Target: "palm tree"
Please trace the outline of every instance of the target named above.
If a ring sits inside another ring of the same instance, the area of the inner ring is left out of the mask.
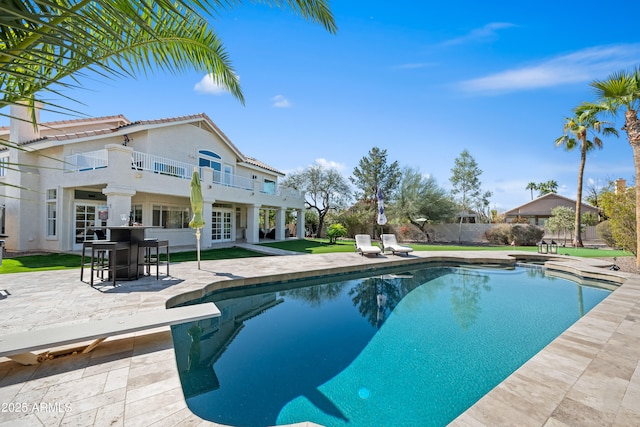
[[[582,197],[583,177],[587,154],[590,150],[602,148],[602,140],[594,133],[601,133],[604,135],[619,135],[615,128],[607,126],[608,122],[598,120],[597,115],[601,110],[597,105],[588,103],[583,103],[574,110],[576,116],[565,118],[564,129],[564,135],[556,139],[555,143],[556,147],[563,146],[569,152],[578,147],[581,153],[578,174],[578,179],[574,226],[574,236],[573,247],[583,247],[583,243],[581,237],[581,209]],[[592,140],[587,139],[590,133],[594,134]]]
[[[605,81],[596,80],[590,84],[596,91],[601,107],[615,116],[621,111],[625,114],[625,123],[622,129],[626,132],[628,140],[633,150],[634,164],[637,178],[640,174],[640,120],[638,117],[638,111],[640,108],[640,67],[638,67],[632,72],[621,71],[610,75]],[[636,204],[636,229],[640,231],[640,205]],[[636,184],[635,188],[636,192],[636,200],[640,200],[640,185]],[[640,250],[640,233],[636,234],[636,244],[637,250]],[[640,268],[640,256],[635,260]]]
[[[539,193],[539,197],[549,193],[556,193],[558,188],[558,183],[554,180],[550,180],[545,182],[539,183],[537,185],[537,189]]]
[[[242,102],[243,98],[239,83],[228,56],[219,38],[204,17],[217,15],[221,11],[243,3],[239,0],[157,0],[152,2],[145,0],[8,0],[2,2],[0,28],[0,108],[24,102],[33,107],[37,93],[46,92],[61,97],[60,88],[74,87],[75,78],[85,69],[107,76],[131,76],[139,72],[146,74],[155,68],[175,73],[191,68],[205,72]],[[306,19],[320,24],[333,34],[336,28],[327,0],[264,0],[260,2],[283,8],[289,8]],[[45,107],[70,110],[48,102]]]
[[[533,191],[538,189],[538,185],[534,182],[529,182],[526,187],[525,189],[531,191],[531,200],[533,200]]]

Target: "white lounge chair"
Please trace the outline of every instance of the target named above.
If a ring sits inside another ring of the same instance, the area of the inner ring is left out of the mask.
[[[361,255],[370,254],[375,254],[376,256],[381,253],[381,249],[377,246],[372,245],[370,236],[365,234],[359,234],[355,236],[355,249],[357,253],[358,251]]]
[[[384,251],[390,250],[394,255],[397,253],[408,255],[408,253],[413,251],[413,248],[406,246],[399,245],[396,238],[395,234],[382,234],[382,243]]]

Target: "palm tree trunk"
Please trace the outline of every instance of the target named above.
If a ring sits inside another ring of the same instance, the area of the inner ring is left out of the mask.
[[[625,130],[627,134],[629,142],[633,150],[634,162],[636,177],[640,176],[640,121],[635,110],[630,109],[625,112]],[[640,186],[637,182],[635,186],[636,196],[636,263],[639,268],[640,266],[640,241],[640,214],[640,205],[638,202],[640,199]]]
[[[587,141],[583,140],[581,146],[581,157],[578,176],[578,180],[575,212],[574,233],[575,239],[574,237],[573,246],[576,247],[584,247],[581,237],[581,202],[582,196],[583,178],[584,170],[586,162],[586,142]]]

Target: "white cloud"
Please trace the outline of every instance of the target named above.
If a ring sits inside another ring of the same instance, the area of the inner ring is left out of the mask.
[[[567,84],[583,83],[605,78],[613,72],[636,65],[640,54],[640,44],[622,44],[624,45],[600,46],[585,49],[565,55],[560,56],[529,66],[503,71],[483,77],[465,81],[459,85],[462,90],[470,92],[501,93],[550,87]]]
[[[198,82],[194,86],[194,91],[199,93],[206,94],[220,95],[228,92],[226,88],[222,85],[217,82],[212,74],[207,74]]]
[[[322,158],[318,158],[314,160],[316,164],[318,164],[327,169],[334,169],[342,173],[346,170],[346,166],[345,164],[329,160]]]
[[[272,98],[273,103],[273,107],[280,108],[289,108],[291,105],[290,101],[287,99],[282,95],[277,95]]]
[[[456,45],[471,42],[479,42],[492,41],[496,39],[498,30],[515,27],[517,26],[515,24],[503,22],[493,22],[495,23],[490,23],[480,28],[475,29],[464,35],[456,38],[451,39],[441,43],[441,46],[445,46]]]

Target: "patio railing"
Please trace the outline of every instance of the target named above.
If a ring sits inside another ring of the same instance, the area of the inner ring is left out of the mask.
[[[194,166],[193,164],[178,161],[150,154],[134,151],[132,157],[132,169],[150,171],[158,174],[167,175],[184,179],[191,179],[192,173]]]
[[[75,172],[93,170],[103,168],[108,166],[108,157],[106,149],[93,151],[66,156],[65,161],[65,172]]]
[[[179,161],[146,153],[134,151],[131,160],[131,166],[133,170],[146,171],[176,177],[182,179],[191,179],[194,164]],[[108,154],[106,149],[70,155],[65,158],[65,172],[77,172],[100,169],[108,166]],[[222,172],[214,170],[212,182],[218,184],[250,191],[254,191],[254,182],[252,178]],[[300,192],[286,187],[274,186],[270,183],[263,185],[262,192],[269,194],[299,198],[303,197]],[[202,168],[198,169],[202,180]]]

